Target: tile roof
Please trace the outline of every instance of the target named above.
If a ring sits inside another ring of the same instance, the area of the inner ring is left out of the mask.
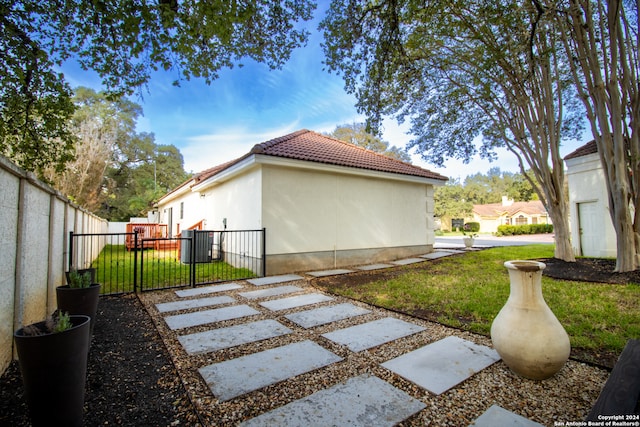
[[[539,215],[546,214],[546,210],[542,202],[538,200],[526,202],[514,202],[510,205],[506,206],[501,203],[497,203],[480,205],[473,205],[473,212],[483,217],[498,217],[504,215],[511,217],[520,212],[529,215]]]
[[[383,155],[331,137],[304,129],[296,132],[255,145],[250,152],[244,156],[226,163],[204,171],[197,175],[195,183],[198,183],[219,173],[231,166],[252,155],[257,154],[341,166],[419,177],[445,181],[449,179],[445,176]]]
[[[591,154],[594,154],[598,152],[597,147],[595,140],[594,140],[578,148],[574,151],[563,158],[566,160],[584,156]]]

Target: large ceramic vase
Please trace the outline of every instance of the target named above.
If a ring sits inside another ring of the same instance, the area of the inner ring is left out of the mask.
[[[559,371],[567,361],[570,353],[570,344],[568,335],[543,298],[541,284],[542,271],[546,266],[543,262],[514,260],[505,262],[504,266],[508,269],[510,280],[510,294],[506,303],[494,320],[491,327],[491,337],[494,347],[506,365],[514,372],[524,377],[536,380],[549,378]]]
[[[88,352],[90,337],[90,320],[88,316],[69,316],[73,327],[63,332],[33,336],[24,334],[24,328],[19,329],[14,335],[25,392],[27,402],[33,426],[82,426]],[[40,330],[45,322],[39,322],[35,324]]]

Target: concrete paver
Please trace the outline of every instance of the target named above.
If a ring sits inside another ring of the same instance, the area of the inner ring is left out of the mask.
[[[394,265],[390,264],[371,264],[369,265],[359,266],[355,268],[362,271],[368,271],[382,269],[394,267]]]
[[[315,277],[322,277],[334,275],[338,275],[352,273],[353,271],[354,270],[344,269],[333,269],[331,270],[326,270],[316,271],[305,273],[308,275]]]
[[[437,251],[422,255],[419,257],[426,259],[436,259],[453,255],[454,254],[453,252],[443,251]]]
[[[274,426],[305,427],[346,426],[361,427],[388,427],[393,426],[417,412],[423,409],[426,405],[377,377],[366,374],[352,378],[347,381],[325,389],[249,420],[240,425],[244,427],[270,427]]]
[[[427,328],[395,318],[388,317],[379,320],[373,321],[323,334],[322,336],[339,344],[345,345],[352,351],[356,352],[377,346],[390,341],[420,332]]]
[[[227,307],[177,315],[165,317],[165,321],[170,329],[174,330],[216,322],[224,320],[229,320],[259,314],[260,312],[246,305],[238,305]]]
[[[247,323],[186,335],[178,336],[178,339],[187,353],[194,354],[207,352],[211,352],[253,342],[265,340],[274,337],[291,333],[292,330],[274,320],[268,319],[259,321]]]
[[[394,261],[391,262],[391,264],[397,265],[399,266],[412,264],[422,262],[426,261],[425,260],[424,258],[409,258],[405,259],[402,259]]]
[[[450,336],[443,339],[386,362],[382,366],[437,395],[446,391],[478,372],[501,359],[496,351],[488,347],[479,345],[454,336]]]
[[[238,396],[287,379],[331,364],[343,359],[312,341],[307,340],[217,363],[200,368],[199,372],[215,396],[221,401],[226,401]]]
[[[330,301],[335,299],[326,295],[315,293],[308,294],[280,299],[261,302],[260,305],[272,311],[279,311],[303,306],[323,302]]]
[[[260,286],[269,285],[277,283],[282,283],[290,281],[294,281],[303,279],[303,277],[298,275],[292,274],[288,274],[286,275],[270,276],[246,280],[250,283],[256,286]]]
[[[234,298],[224,295],[226,296],[221,296],[205,298],[182,300],[164,303],[156,304],[156,307],[160,313],[173,311],[198,308],[210,306],[226,304],[235,302]]]
[[[299,287],[291,285],[285,285],[287,286],[282,286],[263,289],[253,291],[243,292],[239,293],[239,295],[245,298],[250,299],[257,299],[264,298],[302,291],[303,289]]]
[[[212,293],[222,292],[236,289],[244,287],[240,284],[234,283],[226,283],[224,284],[216,285],[189,289],[183,290],[179,290],[175,292],[177,296],[182,297],[189,297]]]
[[[489,409],[474,421],[470,426],[477,427],[494,427],[499,426],[522,427],[544,427],[540,424],[532,421],[496,405],[492,405]]]
[[[285,317],[295,323],[305,328],[309,328],[365,314],[370,313],[371,311],[361,307],[356,306],[350,303],[342,303],[344,304],[333,305],[295,313],[287,315]]]

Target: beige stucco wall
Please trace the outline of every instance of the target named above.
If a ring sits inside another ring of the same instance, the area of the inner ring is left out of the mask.
[[[263,223],[267,231],[267,274],[275,274],[288,270],[298,270],[303,267],[326,268],[365,262],[375,262],[428,252],[432,247],[435,238],[433,230],[433,187],[426,184],[383,179],[379,178],[268,165],[263,165]]]
[[[256,165],[240,174],[234,176],[233,179],[227,180],[205,190],[206,198],[206,204],[205,209],[207,213],[207,229],[220,230],[224,228],[223,222],[226,218],[226,225],[228,230],[254,230],[262,228],[261,210],[262,200],[262,176],[260,167]]]
[[[568,185],[570,206],[572,246],[576,255],[582,255],[578,206],[579,204],[592,202],[596,203],[600,226],[601,239],[598,239],[599,247],[596,254],[590,256],[611,257],[616,257],[616,236],[609,211],[608,197],[604,175],[597,153],[566,160]]]
[[[175,236],[180,232],[191,227],[205,218],[205,198],[200,197],[200,193],[187,191],[180,196],[158,206],[158,213],[159,223],[165,224],[169,224],[169,210],[172,209],[172,229],[168,231],[170,236]],[[180,203],[184,203],[182,219],[180,216],[181,211],[180,207]]]

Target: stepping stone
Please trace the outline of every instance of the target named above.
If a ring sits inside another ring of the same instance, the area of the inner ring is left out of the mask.
[[[165,317],[165,321],[170,329],[174,330],[189,327],[201,325],[220,321],[234,319],[242,317],[260,314],[260,312],[246,305],[239,305],[196,312]]]
[[[437,252],[433,252],[423,255],[421,255],[421,258],[428,259],[436,259],[438,258],[445,257],[453,255],[454,254],[450,252],[436,251]]]
[[[291,333],[293,331],[274,320],[263,320],[250,323],[243,324],[186,335],[178,336],[178,339],[187,353],[193,354],[216,351],[222,349],[271,338]]]
[[[306,397],[239,424],[243,427],[299,426],[304,427],[347,426],[376,427],[389,427],[393,426],[425,408],[425,404],[377,377],[366,374],[351,379],[327,389],[321,390]]]
[[[246,280],[250,283],[256,286],[260,286],[286,282],[291,281],[300,280],[304,278],[298,275],[292,274],[287,275],[272,276]]]
[[[499,360],[500,358],[496,351],[488,347],[479,345],[454,336],[450,336],[382,364],[382,366],[437,395],[446,391]]]
[[[543,427],[543,425],[532,421],[519,415],[509,411],[496,405],[492,405],[489,409],[474,421],[470,426],[480,427],[510,426],[515,427]]]
[[[274,300],[261,302],[260,305],[272,311],[279,311],[302,306],[333,300],[334,298],[325,295],[314,293]]]
[[[354,305],[350,303],[341,304],[304,311],[291,314],[284,316],[289,320],[305,328],[309,328],[329,323],[340,320],[370,313],[371,311]]]
[[[248,299],[257,299],[286,294],[301,291],[304,289],[296,286],[288,285],[290,286],[283,286],[272,288],[263,289],[254,291],[239,293],[239,295]]]
[[[353,270],[343,269],[334,269],[332,270],[328,270],[309,272],[305,274],[307,274],[316,277],[320,277],[345,274],[353,272]]]
[[[366,265],[357,267],[357,269],[364,271],[367,271],[381,269],[390,268],[394,266],[390,264],[372,264],[370,265]]]
[[[309,372],[342,360],[342,358],[311,341],[307,340],[280,347],[209,365],[199,369],[201,375],[215,396],[221,401],[226,401],[241,395],[304,373]]]
[[[407,259],[403,259],[391,262],[392,264],[397,265],[407,265],[422,262],[426,261],[422,258],[409,258]]]
[[[426,328],[394,318],[388,317],[383,319],[378,320],[324,334],[322,336],[339,344],[345,345],[351,350],[355,352],[374,347],[390,341],[417,333],[426,329]]]
[[[156,307],[161,313],[186,309],[199,308],[209,306],[231,303],[235,302],[235,300],[228,296],[221,296],[219,297],[215,297],[185,300],[156,304]]]
[[[206,294],[220,292],[242,288],[243,286],[236,283],[228,283],[224,284],[184,290],[180,290],[175,292],[177,296],[182,297],[188,297]]]

